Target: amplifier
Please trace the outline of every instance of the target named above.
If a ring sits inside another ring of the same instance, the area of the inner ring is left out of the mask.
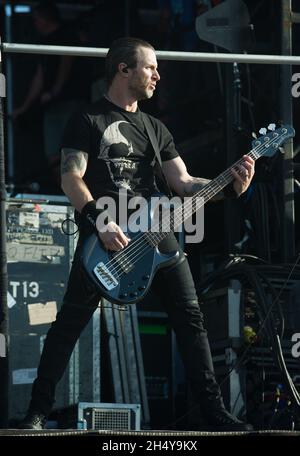
[[[140,404],[124,404],[100,403],[80,402],[78,405],[78,415],[77,428],[80,429],[109,430],[119,431],[134,430],[140,430],[140,411],[141,407]]]

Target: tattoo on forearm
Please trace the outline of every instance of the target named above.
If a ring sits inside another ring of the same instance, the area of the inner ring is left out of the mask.
[[[61,174],[63,174],[69,172],[79,172],[84,170],[86,166],[88,154],[84,152],[73,149],[67,148],[63,148],[62,150],[61,165]]]
[[[185,185],[184,190],[184,195],[187,196],[191,196],[193,195],[202,189],[205,185],[209,183],[210,181],[209,179],[201,178],[193,178],[193,181]]]

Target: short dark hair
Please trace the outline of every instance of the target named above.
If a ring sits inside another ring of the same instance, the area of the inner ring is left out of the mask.
[[[137,64],[137,49],[141,47],[145,47],[154,50],[153,46],[148,42],[138,38],[127,37],[123,37],[113,41],[110,47],[106,57],[105,68],[105,74],[107,86],[109,88],[118,70],[118,65],[122,62],[126,63],[127,67],[131,68],[135,68]]]

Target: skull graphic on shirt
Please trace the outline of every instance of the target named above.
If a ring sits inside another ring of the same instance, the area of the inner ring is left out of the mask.
[[[132,143],[120,132],[120,124],[124,123],[129,125],[129,122],[125,121],[116,121],[109,125],[105,130],[102,136],[98,158],[106,161],[110,174],[112,180],[118,188],[122,188],[131,189],[130,181],[124,177],[124,171],[135,171],[137,164],[129,158],[133,153]]]

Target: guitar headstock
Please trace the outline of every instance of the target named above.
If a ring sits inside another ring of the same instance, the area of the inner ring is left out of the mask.
[[[252,152],[256,159],[262,156],[268,157],[272,157],[281,145],[288,139],[294,137],[295,131],[293,127],[288,125],[284,125],[276,129],[276,125],[272,123],[273,124],[269,124],[268,128],[260,128],[259,132],[261,136],[252,141]]]

